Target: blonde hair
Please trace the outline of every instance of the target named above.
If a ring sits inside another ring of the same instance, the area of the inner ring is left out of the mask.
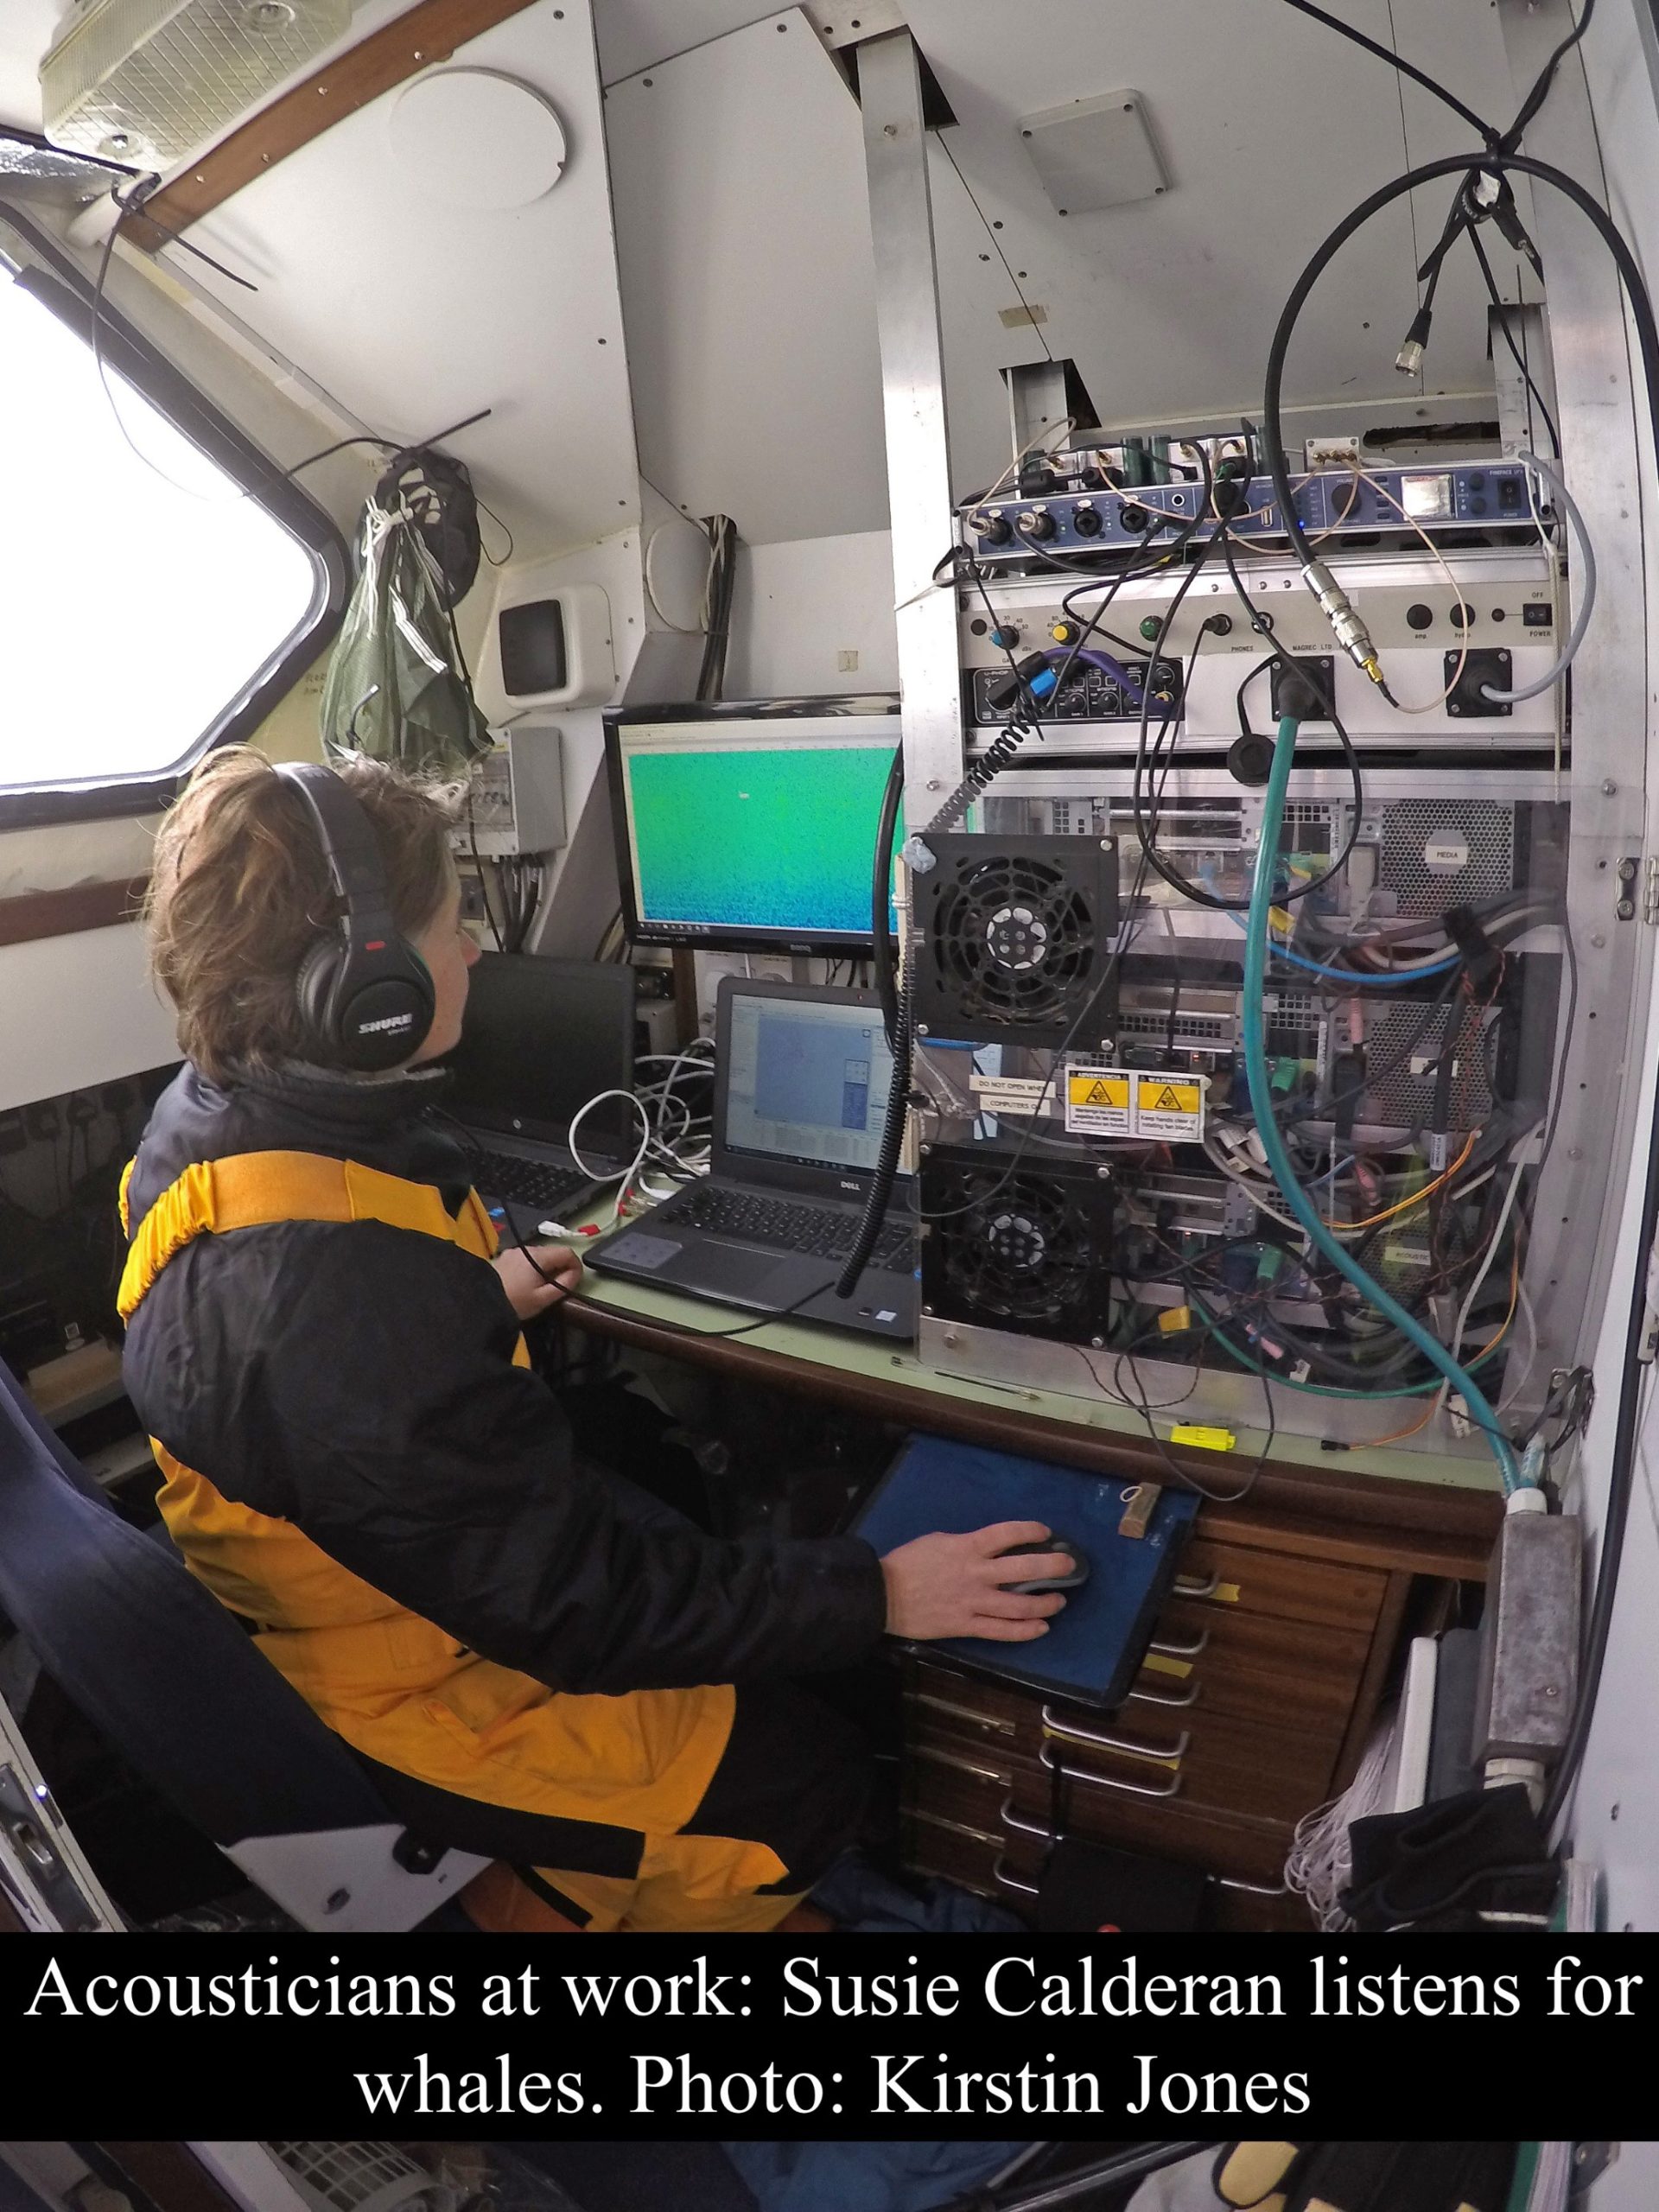
[[[177,1009],[180,1049],[210,1079],[223,1083],[237,1066],[268,1066],[305,1056],[308,1036],[297,1004],[296,981],[305,954],[342,912],[313,822],[301,797],[258,750],[238,746],[215,751],[195,772],[161,826],[145,907],[153,973]],[[370,818],[378,841],[394,919],[404,936],[416,935],[436,918],[454,877],[448,836],[457,813],[453,787],[421,785],[387,764],[356,757],[334,764],[337,775]]]

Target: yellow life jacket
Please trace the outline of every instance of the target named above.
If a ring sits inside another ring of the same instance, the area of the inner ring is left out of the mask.
[[[464,1796],[558,1817],[670,1836],[695,1815],[730,1735],[735,1694],[730,1685],[608,1695],[562,1693],[461,1647],[452,1637],[341,1566],[294,1525],[234,1502],[156,1441],[154,1451],[166,1479],[158,1501],[170,1533],[190,1568],[219,1600],[257,1626],[259,1648],[331,1727],[369,1758]],[[118,1301],[123,1320],[130,1319],[166,1265],[194,1238],[298,1220],[350,1224],[367,1220],[439,1238],[487,1263],[498,1249],[493,1224],[474,1192],[452,1217],[438,1190],[347,1160],[274,1150],[194,1164],[184,1171],[131,1229],[128,1206],[129,1169],[121,1186],[121,1218],[131,1238]],[[783,1872],[771,1851],[755,1844],[743,1880],[759,1888]],[[514,1363],[529,1363],[522,1337]]]

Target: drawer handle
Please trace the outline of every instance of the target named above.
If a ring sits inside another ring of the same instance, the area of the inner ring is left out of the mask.
[[[1211,1632],[1207,1627],[1199,1630],[1192,1641],[1178,1641],[1167,1637],[1155,1638],[1148,1644],[1149,1650],[1164,1656],[1186,1659],[1197,1657],[1207,1648]]]
[[[1052,1847],[1058,1840],[1054,1831],[1039,1823],[1028,1821],[1015,1812],[1012,1795],[1003,1802],[998,1816],[1004,1827],[1011,1832],[1034,1839]]]
[[[999,1855],[993,1866],[993,1877],[998,1886],[1034,1897],[1039,1894],[1039,1885],[1015,1876],[1008,1872],[1005,1857]]]
[[[1173,1772],[1166,1784],[1154,1785],[1108,1777],[1092,1771],[1071,1767],[1051,1757],[1051,1747],[1046,1743],[1039,1751],[1039,1759],[1045,1770],[1070,1782],[1084,1783],[1110,1791],[1160,1799],[1175,1796],[1180,1789],[1183,1778],[1179,1771]]]
[[[1249,1895],[1269,1897],[1281,1897],[1290,1894],[1288,1883],[1281,1881],[1275,1885],[1257,1884],[1239,1878],[1216,1876],[1212,1878],[1220,1888]]]
[[[957,1836],[1001,1849],[1006,1841],[1006,1836],[993,1834],[920,1807],[906,1807],[904,1817],[941,1829]]]
[[[926,1743],[916,1743],[910,1746],[912,1755],[976,1778],[997,1783],[1007,1788],[1013,1779],[1007,1768],[988,1765]]]
[[[1167,1708],[1185,1708],[1192,1707],[1198,1701],[1200,1685],[1192,1681],[1181,1692],[1166,1695],[1150,1689],[1138,1687],[1128,1694],[1128,1701],[1137,1701]]]
[[[1172,1746],[1154,1746],[1056,1719],[1050,1707],[1045,1705],[1040,1714],[1045,1734],[1066,1741],[1094,1746],[1156,1764],[1179,1764],[1190,1746],[1190,1732],[1182,1731]]]
[[[906,1701],[967,1721],[980,1727],[993,1729],[1010,1736],[1016,1734],[1016,1724],[1012,1719],[984,1713],[934,1694],[919,1691],[910,1691],[906,1693]]]
[[[1213,1569],[1206,1578],[1176,1576],[1173,1581],[1172,1594],[1188,1599],[1205,1599],[1214,1597],[1221,1587],[1221,1576],[1218,1569]]]

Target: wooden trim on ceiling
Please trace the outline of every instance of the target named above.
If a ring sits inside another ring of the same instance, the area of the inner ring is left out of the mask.
[[[227,200],[253,180],[321,136],[338,122],[430,66],[450,59],[456,48],[534,3],[534,0],[419,0],[419,4],[346,51],[238,128],[145,203],[156,219],[150,223],[138,212],[123,222],[123,235],[151,253]]]
[[[149,878],[146,874],[118,881],[104,881],[0,899],[0,946],[37,941],[130,922],[137,918]]]

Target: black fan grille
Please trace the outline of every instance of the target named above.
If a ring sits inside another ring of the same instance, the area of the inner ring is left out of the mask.
[[[1004,1161],[990,1160],[982,1166],[954,1166],[939,1178],[929,1233],[931,1290],[958,1319],[1045,1334],[1090,1333],[1090,1316],[1107,1255],[1100,1249],[1080,1192],[1059,1178],[1024,1170],[1007,1176]]]
[[[1096,921],[1088,900],[1059,868],[1040,860],[998,853],[983,861],[961,862],[953,882],[941,887],[931,928],[931,950],[940,984],[954,993],[969,1019],[1006,1022],[1050,1021],[1068,1013],[1093,974],[1096,948]]]

